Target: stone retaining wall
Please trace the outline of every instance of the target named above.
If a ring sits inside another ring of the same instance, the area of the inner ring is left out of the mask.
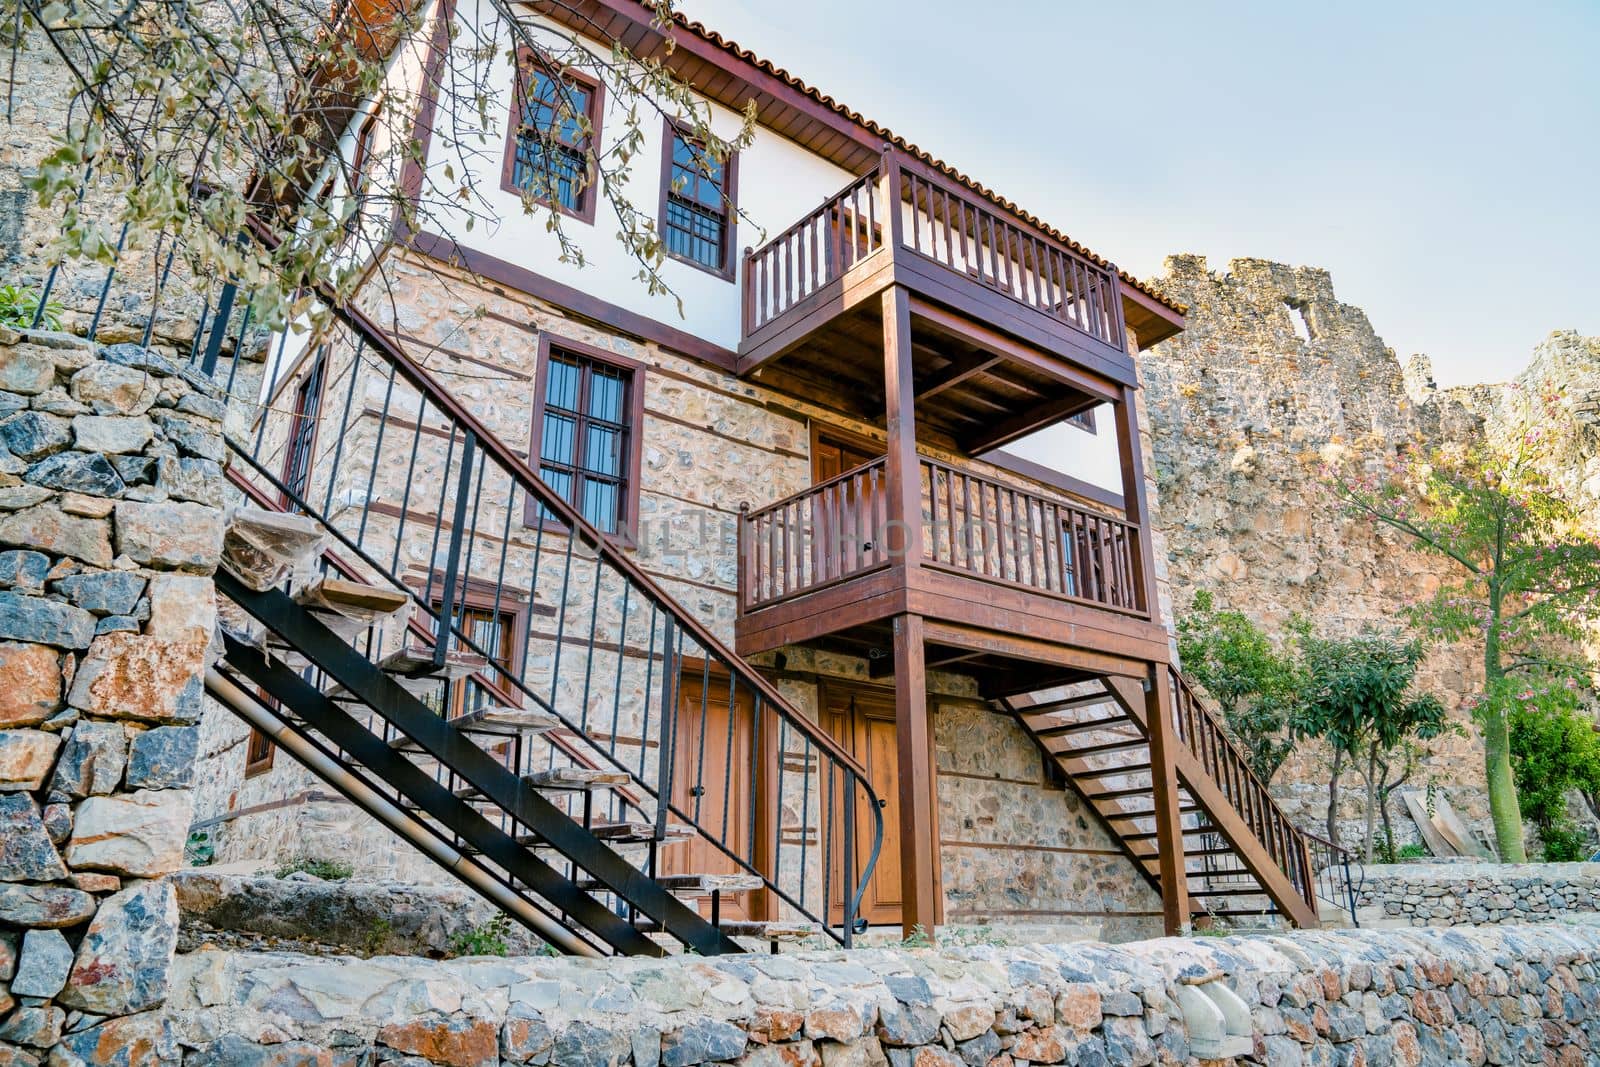
[[[167,876],[184,863],[202,697],[216,614],[213,581],[223,542],[221,402],[213,386],[154,352],[127,343],[100,349],[66,334],[20,334],[0,327],[0,982],[0,1065],[37,1065],[66,1030],[77,1043],[103,1039],[110,1050],[156,1028],[177,938],[177,906]]]
[[[440,1064],[461,1067],[532,1064],[572,1067],[682,1067],[719,1061],[762,1067],[1015,1067],[1030,1063],[1146,1065],[1199,1063],[1394,1065],[1593,1063],[1600,1046],[1600,929],[1544,926],[1450,931],[1347,931],[1252,937],[1165,939],[1127,944],[838,952],[658,960],[468,959],[440,962],[396,958],[334,959],[205,951],[179,956],[160,1047],[168,1059],[195,1064]]]
[[[1453,863],[1445,864],[1400,864],[1369,867],[1354,875],[1360,886],[1357,917],[1362,926],[1437,926],[1582,920],[1585,915],[1600,923],[1600,863],[1567,863],[1507,865],[1480,863]]]

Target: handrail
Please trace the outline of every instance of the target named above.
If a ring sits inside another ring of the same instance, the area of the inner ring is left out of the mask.
[[[1306,903],[1315,908],[1316,889],[1310,864],[1306,832],[1291,821],[1250,765],[1243,751],[1206,705],[1187,678],[1175,668],[1168,667],[1174,693],[1173,711],[1174,725],[1180,739],[1222,789],[1233,807],[1243,816],[1259,842],[1289,878]]]

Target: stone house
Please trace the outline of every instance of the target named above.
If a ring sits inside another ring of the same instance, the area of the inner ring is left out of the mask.
[[[252,506],[289,516],[264,537],[312,541],[288,605],[233,578],[218,579],[236,629],[216,695],[257,728],[215,709],[208,721],[198,820],[223,863],[316,854],[403,879],[462,876],[518,914],[592,933],[622,915],[633,928],[764,936],[1008,923],[1105,938],[1184,928],[1196,917],[1316,924],[1319,899],[1341,901],[1334,854],[1288,820],[1171,662],[1171,611],[1141,398],[1139,352],[1183,329],[1185,309],[959,171],[694,22],[663,27],[635,0],[600,0],[527,15],[602,57],[617,43],[695,87],[720,134],[754,108],[755,136],[727,160],[712,160],[669,113],[642,125],[627,194],[656,213],[676,302],[637,283],[637,262],[606,232],[584,159],[635,135],[622,105],[578,67],[552,68],[495,24],[480,58],[508,116],[487,139],[437,94],[444,23],[474,17],[467,6],[432,5],[396,47],[387,88],[354,109],[326,197],[353,199],[359,232],[374,237],[366,288],[329,328],[276,336],[252,354],[230,409],[234,484]],[[445,164],[476,167],[497,226],[473,230],[446,208],[415,229],[370,189],[409,191]],[[379,133],[372,116],[396,98],[415,99],[420,164]],[[529,198],[585,238],[584,264],[573,263]]]

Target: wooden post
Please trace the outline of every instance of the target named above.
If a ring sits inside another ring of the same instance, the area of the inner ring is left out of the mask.
[[[1191,928],[1178,784],[1174,755],[1179,742],[1174,733],[1172,708],[1174,696],[1166,666],[1157,664],[1153,666],[1146,694],[1146,714],[1149,744],[1162,902],[1165,933],[1169,936],[1187,936]]]
[[[1148,613],[1153,620],[1159,618],[1154,560],[1140,436],[1136,408],[1137,393],[1134,387],[1124,386],[1120,400],[1114,407],[1126,519],[1137,527],[1137,581],[1141,601],[1140,608]]]
[[[887,491],[887,529],[883,532],[892,565],[920,566],[923,546],[921,475],[916,443],[915,409],[915,383],[913,375],[909,296],[907,289],[897,285],[885,290],[882,297],[883,332],[884,336],[887,443],[886,471]]]
[[[909,938],[919,927],[931,937],[938,921],[940,890],[936,873],[936,814],[931,803],[933,792],[930,727],[925,680],[924,623],[921,615],[903,614],[893,618],[895,677],[896,745],[899,774],[898,790],[903,932]]]

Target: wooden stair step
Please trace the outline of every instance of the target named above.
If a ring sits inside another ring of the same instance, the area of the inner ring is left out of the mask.
[[[1121,834],[1122,839],[1126,841],[1153,840],[1158,836],[1155,831],[1132,834]],[[1208,825],[1190,828],[1183,828],[1181,832],[1184,836],[1195,834],[1219,832],[1217,827]]]
[[[1187,894],[1191,897],[1244,896],[1266,896],[1267,892],[1265,888],[1259,886],[1252,888],[1243,887],[1220,889],[1189,889]]]
[[[501,707],[496,706],[478,709],[447,720],[448,724],[466,734],[498,736],[539,735],[559,728],[562,724],[558,717],[542,710]],[[421,746],[409,737],[403,735],[389,740],[390,748],[404,752],[422,752]]]
[[[250,589],[261,592],[279,585],[294,572],[309,565],[323,547],[326,535],[320,524],[308,516],[247,506],[241,506],[230,512],[224,537],[221,565]]]
[[[431,647],[408,646],[396,650],[383,658],[378,665],[385,672],[407,679],[418,679],[455,681],[487,668],[487,660],[477,654],[457,649],[446,650],[442,665],[434,662],[434,651]]]
[[[760,876],[749,874],[681,874],[677,875],[658,875],[654,880],[663,888],[679,896],[692,897],[705,897],[715,893],[728,894],[761,890],[764,884]],[[598,881],[585,880],[578,883],[578,888],[590,893],[608,891]]]
[[[565,790],[595,790],[627,786],[632,780],[628,772],[595,768],[571,767],[557,767],[523,775],[523,781],[536,789]]]
[[[1148,796],[1152,794],[1153,785],[1147,784],[1142,786],[1126,787],[1083,794],[1086,798],[1092,801],[1103,800],[1113,800],[1127,797]]]
[[[1101,814],[1105,821],[1110,822],[1150,818],[1155,816],[1154,808],[1131,812],[1102,812]],[[1203,812],[1203,808],[1197,805],[1179,805],[1179,814],[1191,814]]]
[[[589,832],[602,841],[616,845],[645,844],[655,839],[655,826],[651,823],[639,821],[595,822],[589,828]],[[664,831],[665,836],[657,845],[671,844],[693,839],[696,835],[692,828],[684,824],[668,823]],[[517,834],[516,841],[527,847],[549,847],[540,835],[529,831]]]
[[[1110,703],[1114,699],[1108,691],[1086,694],[1023,706],[1010,705],[1015,714],[1026,717],[1050,714]]]
[[[1081,721],[1053,726],[1030,728],[1035,735],[1043,740],[1096,730],[1113,728],[1132,721],[1128,716],[1122,715],[1109,718]]]
[[[1147,772],[1152,768],[1148,762],[1139,764],[1121,765],[1103,768],[1074,770],[1065,770],[1068,775],[1075,778],[1100,778],[1123,774]],[[1071,758],[1070,753],[1056,753],[1058,759]],[[1148,791],[1151,787],[1146,785],[1143,791]]]
[[[1148,746],[1148,739],[1142,737],[1122,738],[1115,741],[1074,748],[1051,750],[1054,756],[1079,758],[1095,755],[1115,753]]]
[[[748,920],[723,918],[717,925],[724,934],[734,937],[741,937],[771,941],[798,941],[821,933],[821,926],[814,922],[790,920]],[[659,932],[661,928],[654,920],[642,917],[634,924],[637,929],[645,933]]]
[[[1225,845],[1212,848],[1185,850],[1184,855],[1188,857],[1202,857],[1207,856],[1230,855],[1236,853],[1232,846]]]
[[[293,592],[293,600],[314,612],[333,614],[352,619],[368,621],[403,610],[411,604],[410,596],[401,590],[320,574],[313,580],[302,585]]]

